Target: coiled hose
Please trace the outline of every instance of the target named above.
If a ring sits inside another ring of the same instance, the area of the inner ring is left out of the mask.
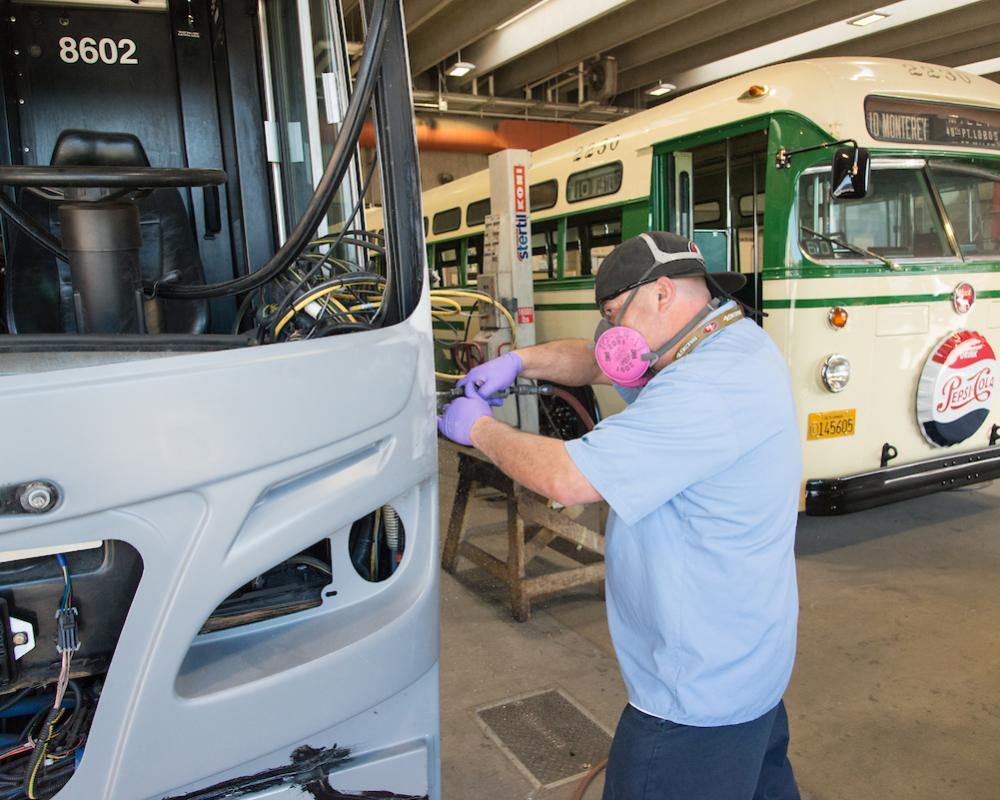
[[[394,554],[400,552],[401,540],[401,525],[398,512],[390,505],[387,504],[382,506],[382,514],[386,544],[389,550]]]

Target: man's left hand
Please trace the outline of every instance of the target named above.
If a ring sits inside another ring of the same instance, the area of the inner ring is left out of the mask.
[[[471,397],[458,397],[445,407],[442,414],[438,419],[438,429],[442,434],[456,443],[472,447],[471,431],[474,424],[480,417],[491,416],[491,408],[489,403],[477,396]]]

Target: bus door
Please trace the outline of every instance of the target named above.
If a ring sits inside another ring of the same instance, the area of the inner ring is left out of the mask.
[[[0,204],[7,217],[4,272],[19,292],[5,308],[0,350],[0,795],[11,800],[200,800],[370,797],[439,800],[437,456],[432,334],[419,205],[419,181],[401,0],[363,2],[367,33],[353,83],[337,61],[329,68],[344,96],[343,136],[331,144],[318,191],[290,221],[284,246],[272,241],[259,269],[208,254],[202,186],[239,184],[244,216],[237,215],[223,188],[217,244],[247,243],[250,201],[244,152],[214,160],[212,146],[242,136],[219,113],[222,83],[235,99],[270,54],[245,48],[267,24],[253,4],[171,1],[169,7],[102,0],[99,5],[15,3],[5,7],[18,58],[45,60],[46,68],[23,67],[25,114],[8,107],[7,136],[22,155],[0,166],[0,182],[19,187]],[[194,225],[196,232],[155,239],[163,249],[196,239],[205,272],[150,280],[139,271],[150,230],[144,204],[158,197],[163,214]],[[356,177],[361,129],[367,117],[375,127],[377,177],[384,190],[382,231],[367,230],[359,205],[335,210]],[[67,271],[68,304],[58,281],[43,283],[30,254],[39,252]],[[284,50],[289,58],[322,57],[314,38]],[[235,309],[229,318],[197,313],[208,299]],[[181,182],[169,197],[157,196],[159,179]],[[263,139],[265,116],[241,118]],[[299,3],[294,13],[312,13],[324,3]],[[122,165],[144,153],[151,167]],[[340,10],[331,2],[325,18],[336,21]],[[68,160],[49,167],[53,149]],[[257,172],[267,189],[266,163]],[[41,250],[21,250],[26,238]]]
[[[259,79],[258,30],[244,3],[229,1],[112,0],[95,4],[77,0],[32,0],[4,3],[3,90],[6,112],[5,163],[17,165],[99,165],[212,168],[227,171],[225,186],[180,187],[179,191],[205,280],[212,282],[227,280],[259,266],[274,249],[273,225]],[[28,196],[24,200],[58,238],[58,215],[50,202]],[[220,327],[232,323],[235,307],[229,300],[212,300],[211,311]],[[164,248],[178,247],[172,222],[162,220]],[[126,133],[136,138],[131,151],[120,141],[100,134]],[[156,214],[144,209],[145,230],[157,225]],[[186,251],[177,261],[192,259]]]
[[[657,212],[655,218],[668,225],[670,230],[692,239],[701,251],[710,272],[738,271],[747,275],[747,285],[738,298],[758,307],[761,296],[761,277],[764,225],[764,191],[766,175],[767,131],[761,130],[670,152],[659,162],[667,174],[664,182],[667,208]]]

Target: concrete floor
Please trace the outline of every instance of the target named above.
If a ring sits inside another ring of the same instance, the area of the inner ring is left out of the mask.
[[[945,493],[846,517],[825,519],[800,517],[796,546],[801,607],[797,663],[786,698],[791,724],[791,756],[805,800],[942,800],[987,800],[1000,795],[1000,489],[1000,483]],[[534,603],[532,621],[521,625],[511,619],[503,586],[463,559],[456,576],[442,574],[442,622],[441,679],[443,795],[446,800],[471,798],[569,800],[575,784],[537,790],[476,723],[475,708],[547,688],[561,688],[612,732],[626,698],[606,627],[604,606],[598,586],[582,588]],[[503,553],[503,505],[478,498],[470,510],[470,535],[482,545]],[[441,458],[441,516],[443,533],[455,491],[454,465]],[[585,797],[600,798],[600,780]]]

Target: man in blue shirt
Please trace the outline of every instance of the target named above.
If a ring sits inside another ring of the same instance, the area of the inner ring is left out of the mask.
[[[795,651],[797,598],[793,550],[801,469],[800,443],[786,364],[769,337],[726,298],[744,282],[739,274],[708,275],[698,250],[682,237],[655,231],[624,242],[606,258],[594,283],[602,320],[594,342],[562,340],[520,350],[473,369],[465,379],[466,395],[445,408],[440,430],[459,443],[475,445],[514,480],[565,505],[606,500],[611,509],[606,535],[606,584],[609,627],[629,698],[611,746],[604,800],[797,800],[799,794],[787,755],[788,727],[782,696],[789,680]],[[567,442],[523,433],[492,418],[486,399],[521,376],[570,385],[615,382],[629,406],[579,439]]]

